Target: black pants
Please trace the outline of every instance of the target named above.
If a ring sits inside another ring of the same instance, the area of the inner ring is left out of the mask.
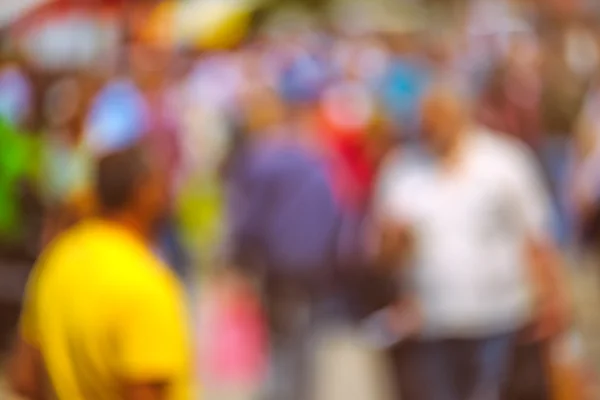
[[[543,356],[544,352],[544,344],[540,343],[533,344],[520,344],[515,347],[508,378],[502,397],[503,400],[550,400],[551,396],[549,391],[548,378]],[[423,344],[417,341],[408,341],[391,350],[390,354],[398,387],[399,399],[406,400],[429,400],[427,388],[437,383],[430,381],[428,375],[422,366]],[[454,377],[456,385],[464,387],[473,381],[473,376],[474,371],[469,367],[459,369]],[[455,347],[452,342],[448,342],[449,351],[454,351],[457,358],[462,360],[465,365],[469,365],[469,346],[464,346],[457,342]]]

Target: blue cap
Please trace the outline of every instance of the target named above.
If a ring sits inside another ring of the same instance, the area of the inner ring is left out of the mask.
[[[286,101],[294,103],[310,103],[318,100],[327,80],[328,75],[325,66],[316,59],[312,57],[307,56],[300,58],[287,68],[282,75],[280,82],[280,91],[282,96]]]

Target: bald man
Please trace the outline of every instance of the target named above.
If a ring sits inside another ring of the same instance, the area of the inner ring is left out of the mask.
[[[451,86],[440,83],[425,96],[423,107],[423,151],[416,157],[405,156],[399,161],[392,160],[389,170],[384,171],[377,211],[381,220],[409,230],[415,247],[410,251],[413,267],[409,271],[408,285],[420,303],[424,322],[419,349],[419,364],[412,366],[423,374],[417,399],[434,400],[495,400],[500,398],[517,333],[530,323],[532,316],[532,291],[528,284],[528,257],[535,246],[547,242],[549,205],[548,199],[535,167],[533,158],[521,144],[472,124],[467,99]],[[405,393],[403,399],[415,397]]]

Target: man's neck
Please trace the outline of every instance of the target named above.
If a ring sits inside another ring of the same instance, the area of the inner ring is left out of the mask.
[[[448,172],[453,172],[460,165],[463,152],[464,144],[466,137],[468,129],[465,125],[464,127],[460,128],[460,132],[455,133],[453,136],[454,138],[451,143],[450,142],[442,154],[438,156],[442,169]]]
[[[118,225],[131,232],[137,236],[141,237],[145,241],[151,241],[151,230],[147,224],[141,223],[139,218],[137,218],[130,213],[124,212],[117,212],[113,213],[104,213],[101,218],[112,223]]]

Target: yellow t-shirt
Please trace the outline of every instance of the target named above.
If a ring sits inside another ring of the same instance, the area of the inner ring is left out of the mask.
[[[21,324],[22,338],[40,350],[55,394],[59,400],[87,400],[120,399],[122,382],[140,382],[169,380],[169,400],[191,399],[191,349],[183,289],[175,277],[157,258],[142,240],[118,225],[98,220],[93,220],[80,223],[66,232],[51,244],[35,268],[28,284]]]

